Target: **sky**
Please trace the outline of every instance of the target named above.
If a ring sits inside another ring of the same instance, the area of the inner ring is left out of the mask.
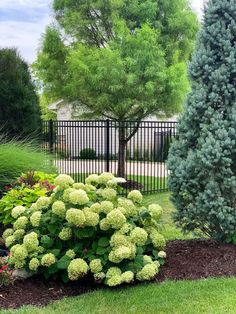
[[[24,59],[29,63],[31,63],[35,60],[40,42],[40,38],[46,27],[52,20],[52,13],[50,5],[53,0],[0,0],[0,47],[17,47]],[[190,0],[193,8],[197,13],[200,19],[201,18],[204,0]]]

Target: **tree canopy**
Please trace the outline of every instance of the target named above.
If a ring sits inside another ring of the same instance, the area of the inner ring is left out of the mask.
[[[153,114],[164,115],[170,115],[180,111],[183,98],[188,89],[188,82],[186,76],[186,63],[192,51],[196,32],[198,28],[197,18],[190,8],[187,0],[131,0],[88,0],[54,0],[53,5],[56,20],[55,24],[47,28],[43,38],[42,46],[35,64],[35,72],[39,79],[43,81],[44,91],[55,97],[76,101],[83,108],[87,115],[105,117],[117,120],[138,120],[143,119]]]
[[[35,87],[30,74],[28,66],[21,58],[15,49],[2,48],[4,49],[0,49],[0,116],[1,132],[5,133],[11,136],[26,136],[33,133],[36,134],[40,127],[40,112],[37,95],[35,91]]]

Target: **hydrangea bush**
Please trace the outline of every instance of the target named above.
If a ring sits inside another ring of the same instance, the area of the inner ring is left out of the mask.
[[[55,188],[53,194],[49,197],[40,197],[31,207],[17,206],[11,212],[13,220],[12,228],[6,229],[3,235],[6,245],[10,249],[11,257],[10,262],[17,269],[23,269],[34,272],[43,273],[46,278],[50,276],[61,276],[64,281],[77,280],[89,273],[93,275],[95,282],[103,282],[111,287],[125,283],[129,283],[136,279],[140,281],[150,280],[155,277],[166,256],[165,251],[165,239],[159,232],[159,221],[163,210],[157,203],[145,208],[142,204],[142,194],[138,191],[131,191],[126,198],[118,196],[119,181],[123,183],[124,179],[115,178],[111,173],[104,173],[100,175],[91,175],[86,179],[86,183],[75,183],[69,175],[59,175],[55,180]]]

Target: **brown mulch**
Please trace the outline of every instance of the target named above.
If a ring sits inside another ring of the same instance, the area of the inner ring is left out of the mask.
[[[212,240],[206,240],[199,239],[195,240],[181,240],[170,241],[167,246],[166,253],[167,251],[167,257],[166,262],[156,280],[164,280],[169,279],[173,280],[190,279],[197,279],[213,277],[223,277],[236,276],[236,245],[225,244]]]
[[[156,280],[158,282],[168,279],[174,280],[185,279],[197,279],[211,277],[232,276],[236,276],[236,245],[223,244],[212,240],[184,240],[186,241],[175,240],[168,243],[166,251],[167,255],[166,262]],[[66,284],[56,281],[50,280],[46,281],[38,277],[34,277],[23,281],[16,281],[12,287],[0,288],[0,308],[16,308],[28,304],[39,306],[43,306],[53,301],[69,296],[76,296],[100,288],[104,288],[104,286],[95,285],[89,277],[77,282]]]

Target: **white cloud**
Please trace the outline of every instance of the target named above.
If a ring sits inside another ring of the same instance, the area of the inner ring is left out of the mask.
[[[50,6],[51,0],[0,0],[0,47],[17,47],[24,59],[30,63],[34,61],[36,57],[38,47],[41,36],[44,31],[46,26],[51,22],[50,13]]]
[[[194,11],[196,11],[196,12],[201,20],[201,18],[202,18],[204,6],[204,0],[191,0],[190,3],[191,1],[191,5]]]
[[[8,21],[4,21],[0,22],[0,47],[17,47],[20,53],[27,62],[32,63],[35,59],[37,51],[39,44],[39,40],[46,26],[50,23],[50,18],[45,16],[45,19],[41,20],[40,23],[32,22]]]
[[[48,0],[35,0],[37,1],[31,0],[1,0],[0,3],[0,8],[9,9],[15,8],[14,9],[21,7],[31,8],[35,9],[44,7],[49,5],[50,1]]]

